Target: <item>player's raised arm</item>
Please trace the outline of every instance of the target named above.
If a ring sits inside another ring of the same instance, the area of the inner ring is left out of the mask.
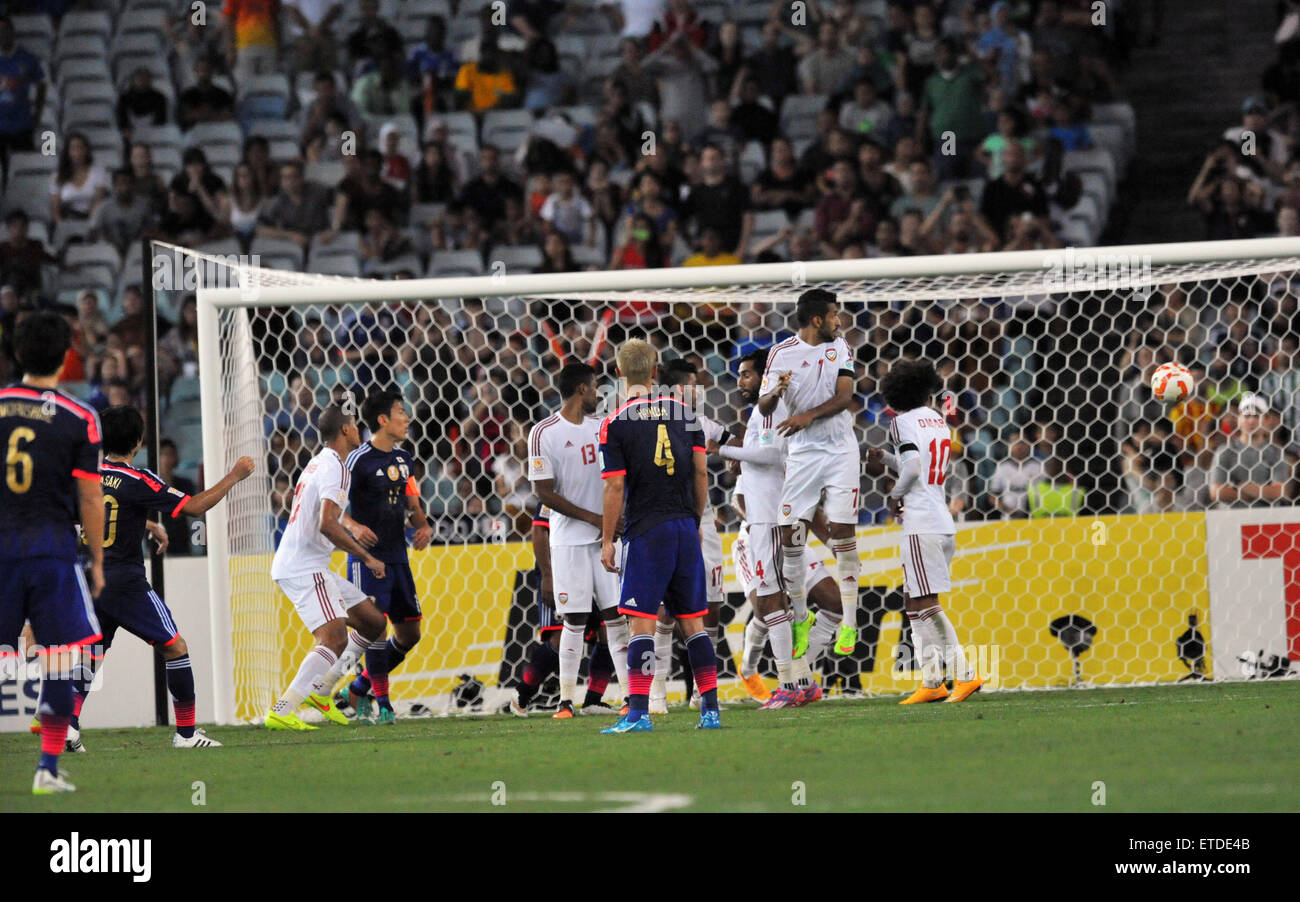
[[[181,509],[182,513],[192,516],[201,516],[226,497],[235,486],[254,472],[254,462],[251,457],[244,456],[238,459],[231,471],[212,487],[191,497]]]
[[[105,524],[105,509],[101,482],[80,477],[77,481],[82,535],[91,560],[90,577],[90,588],[92,597],[98,598],[104,586],[103,563],[103,544]]]
[[[770,416],[775,409],[777,404],[790,386],[793,371],[788,370],[780,373],[776,378],[775,383],[769,390],[762,393],[757,403],[761,416]],[[768,389],[768,377],[764,377],[763,389]]]

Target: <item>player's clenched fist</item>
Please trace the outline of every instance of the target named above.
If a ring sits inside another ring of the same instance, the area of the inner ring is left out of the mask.
[[[777,397],[781,397],[788,389],[790,385],[792,377],[792,371],[788,370],[778,375],[777,384],[773,392]]]
[[[368,570],[373,574],[376,579],[383,580],[386,575],[386,568],[384,563],[372,557],[370,557],[363,562]]]
[[[614,573],[618,573],[619,569],[616,565],[616,551],[613,542],[603,542],[602,546],[601,559],[602,564],[608,572]]]
[[[248,456],[243,456],[237,460],[231,472],[241,481],[252,475],[255,467],[253,459]]]
[[[432,526],[426,525],[417,529],[413,535],[412,546],[415,550],[422,550],[428,547],[431,542],[433,534]]]

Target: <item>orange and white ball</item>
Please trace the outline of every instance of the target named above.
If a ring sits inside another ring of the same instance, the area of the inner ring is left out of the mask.
[[[1191,394],[1195,387],[1193,375],[1184,365],[1170,362],[1159,366],[1154,372],[1151,379],[1151,389],[1156,398],[1165,403],[1177,403]]]

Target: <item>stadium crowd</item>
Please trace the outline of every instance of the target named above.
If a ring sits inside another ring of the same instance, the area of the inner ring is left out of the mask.
[[[1117,76],[1134,44],[1135,23],[1118,10],[1099,28],[1085,0],[1000,2],[637,0],[597,3],[519,0],[500,6],[442,0],[229,0],[196,18],[189,2],[28,0],[0,19],[0,146],[6,231],[0,254],[0,378],[15,374],[8,336],[26,310],[55,305],[76,327],[66,380],[97,405],[142,400],[145,371],[140,238],[155,238],[219,254],[256,254],[263,267],[373,278],[621,269],[1095,245],[1105,230],[1135,138]],[[1267,439],[1285,448],[1293,425],[1295,333],[1277,330],[1289,299],[1261,280],[1188,292],[1173,285],[1115,310],[1095,295],[1030,306],[1002,299],[871,310],[849,300],[845,332],[859,352],[859,416],[868,437],[884,437],[876,379],[896,353],[932,355],[954,393],[952,413],[963,450],[951,493],[964,518],[1069,511],[1152,510],[1209,503],[1213,452],[1233,428],[1233,386],[1263,390],[1282,417]],[[255,318],[278,507],[313,447],[314,415],[339,391],[396,383],[412,401],[423,492],[444,539],[493,539],[521,534],[532,494],[520,464],[527,428],[556,402],[548,377],[564,360],[596,358],[610,372],[611,342],[646,329],[664,353],[694,358],[714,412],[731,419],[732,359],[789,331],[784,305],[685,308],[636,302],[532,304],[467,299],[455,303],[346,310],[259,311]],[[194,301],[180,291],[161,292],[159,373],[176,474],[201,482]],[[1171,349],[1204,368],[1201,392],[1182,413],[1153,410],[1142,380]],[[1187,340],[1158,342],[1153,324],[1174,319]],[[880,494],[869,484],[865,518],[881,517]],[[716,501],[724,502],[728,474],[718,473]]]

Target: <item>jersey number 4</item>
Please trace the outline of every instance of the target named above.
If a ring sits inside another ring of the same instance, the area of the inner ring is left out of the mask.
[[[665,467],[667,475],[672,476],[675,472],[675,460],[666,425],[660,424],[657,430],[657,441],[654,459],[655,466]]]
[[[950,454],[951,440],[945,439],[941,441],[933,439],[929,447],[929,460],[928,483],[934,485],[943,485]]]

